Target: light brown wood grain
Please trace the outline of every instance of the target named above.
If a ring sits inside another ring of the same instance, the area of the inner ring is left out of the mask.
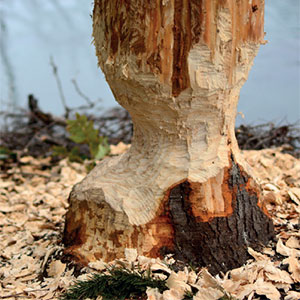
[[[240,90],[247,78],[260,44],[264,42],[264,0],[154,0],[119,1],[115,0],[95,0],[93,19],[93,37],[99,64],[116,99],[131,115],[134,126],[134,134],[131,148],[124,155],[103,160],[80,184],[75,186],[70,196],[70,209],[67,216],[66,239],[72,253],[87,260],[102,258],[106,260],[124,256],[124,248],[137,248],[140,255],[157,256],[162,247],[174,248],[174,229],[166,208],[167,196],[171,188],[187,181],[191,186],[190,201],[192,214],[204,223],[218,217],[225,217],[233,214],[232,195],[228,180],[233,159],[246,173],[251,172],[240,156],[234,132],[235,117]]]

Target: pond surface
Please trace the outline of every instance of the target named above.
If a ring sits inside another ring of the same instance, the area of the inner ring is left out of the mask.
[[[50,62],[51,57],[57,66],[67,104],[72,107],[85,103],[75,90],[71,79],[75,79],[82,92],[93,100],[102,99],[101,105],[106,108],[117,105],[103,75],[98,67],[91,36],[92,22],[90,15],[92,10],[92,1],[82,0],[0,0],[0,98],[1,110],[26,105],[28,94],[33,93],[38,99],[43,110],[52,112],[58,115],[64,112],[56,82]],[[266,0],[265,26],[267,45],[261,47],[249,76],[248,80],[242,90],[238,110],[244,114],[245,118],[237,117],[237,123],[252,124],[271,121],[278,122],[295,122],[300,119],[300,0]]]

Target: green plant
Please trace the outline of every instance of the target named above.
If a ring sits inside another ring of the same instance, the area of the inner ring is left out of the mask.
[[[124,300],[133,297],[145,296],[147,287],[158,288],[161,293],[167,289],[165,280],[155,279],[151,277],[150,271],[145,272],[131,270],[124,268],[113,268],[109,270],[109,274],[93,274],[90,279],[83,281],[77,281],[74,286],[70,287],[60,298],[60,300],[82,300],[87,298],[96,299],[100,294],[103,298],[103,300]]]
[[[7,148],[2,146],[0,146],[0,160],[6,160],[12,158],[12,159],[16,158],[16,153],[15,153]]]
[[[92,120],[87,120],[87,116],[76,113],[76,120],[67,120],[67,130],[71,136],[69,138],[76,143],[81,144],[88,144],[91,156],[94,159],[101,159],[110,152],[110,148],[108,144],[107,139],[108,138],[99,136],[99,131],[94,128],[94,124]]]
[[[85,159],[89,158],[81,153],[80,152],[79,146],[78,148],[77,146],[73,147],[69,152],[65,147],[61,146],[56,146],[52,147],[52,154],[55,156],[64,157],[68,157],[68,159],[72,162],[77,162],[82,163],[84,159]]]
[[[87,116],[76,113],[76,120],[67,120],[67,130],[69,134],[69,139],[78,144],[87,144],[89,149],[90,154],[90,158],[94,160],[100,160],[110,152],[110,147],[106,137],[99,136],[99,130],[94,128],[94,124],[92,120],[88,120]],[[79,147],[73,147],[70,151],[64,147],[60,146],[56,146],[52,148],[53,152],[53,155],[57,156],[68,157],[72,161],[82,162],[84,159],[89,158],[85,155],[81,155]],[[94,163],[91,164],[94,165]]]

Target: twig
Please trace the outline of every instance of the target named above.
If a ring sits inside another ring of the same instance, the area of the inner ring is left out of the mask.
[[[41,128],[36,132],[34,134],[23,148],[23,149],[20,154],[20,157],[24,155],[27,151],[28,153],[28,147],[32,144],[35,139],[38,139],[38,135],[44,130],[48,128],[49,128],[55,124],[54,122],[53,122],[49,124],[45,126],[44,126]]]
[[[58,74],[57,67],[54,62],[54,60],[52,56],[50,58],[50,65],[52,66],[53,72],[54,75],[56,80],[60,96],[63,106],[65,110],[65,118],[68,118],[70,113],[71,109],[67,106],[65,97],[63,91],[62,84]]]
[[[52,56],[50,58],[50,64],[52,67],[53,72],[58,88],[60,96],[65,112],[64,116],[67,120],[68,119],[71,112],[76,111],[83,110],[89,108],[93,108],[96,104],[87,96],[81,91],[75,79],[70,80],[73,84],[77,93],[88,103],[88,106],[82,106],[71,108],[67,105],[63,90],[61,81],[58,74],[58,69],[56,65]]]
[[[77,93],[87,102],[89,106],[88,108],[90,108],[94,107],[95,103],[92,102],[89,98],[89,97],[84,94],[80,89],[76,80],[73,78],[71,81],[73,84]]]
[[[59,246],[55,246],[55,247],[49,249],[46,253],[41,264],[41,272],[39,273],[43,274],[45,270],[50,256],[56,252],[57,250],[61,250],[63,248]]]

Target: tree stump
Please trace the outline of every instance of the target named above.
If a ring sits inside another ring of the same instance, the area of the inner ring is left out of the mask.
[[[167,253],[174,253],[176,258],[202,266],[207,266],[212,273],[224,272],[245,263],[248,258],[247,247],[256,249],[267,244],[274,234],[273,225],[260,200],[260,192],[239,152],[234,131],[236,111],[240,90],[247,77],[260,44],[264,42],[264,0],[130,0],[95,0],[93,16],[93,35],[100,66],[117,100],[131,115],[134,126],[134,134],[130,150],[121,156],[106,159],[91,171],[85,179],[74,187],[69,198],[70,205],[66,218],[64,237],[66,251],[83,263],[100,259],[107,261],[123,257],[127,247],[137,249],[137,254],[152,257],[161,257]]]

